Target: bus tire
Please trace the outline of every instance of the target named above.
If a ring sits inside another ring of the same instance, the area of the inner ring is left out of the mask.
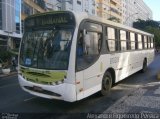
[[[143,73],[146,72],[147,68],[147,61],[148,60],[144,59],[142,68],[141,72]]]
[[[112,85],[112,78],[110,73],[108,72],[107,71],[104,75],[102,80],[101,93],[102,96],[108,95],[111,89]]]

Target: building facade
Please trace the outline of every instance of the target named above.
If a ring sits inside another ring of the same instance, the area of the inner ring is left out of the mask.
[[[21,10],[22,20],[24,20],[27,16],[32,15],[37,13],[41,13],[45,12],[45,4],[44,0],[22,0],[21,5],[22,3],[22,12]]]
[[[24,20],[27,16],[39,13],[42,13],[46,11],[45,1],[43,0],[22,0],[21,2],[22,6],[21,15],[22,31],[23,34],[24,30],[24,26],[23,28],[24,24]]]
[[[111,20],[117,22],[122,23],[122,1],[120,0],[96,0],[97,4],[96,12],[97,10],[97,16],[101,17],[105,19]]]
[[[51,0],[45,0],[46,4],[46,7],[48,11],[53,10],[66,10],[78,12],[85,12],[91,15],[97,15],[96,12],[96,1],[94,0],[53,0],[55,1]]]
[[[21,28],[21,13],[20,15],[21,7],[21,0],[0,0],[0,50],[3,51],[8,49],[9,50],[18,50],[20,41],[22,37]]]
[[[18,52],[18,50],[21,38],[22,38],[23,30],[24,32],[23,27],[24,19],[28,16],[34,14],[42,12],[45,12],[45,4],[44,0],[0,0],[0,49],[1,51],[5,49],[13,50],[17,52]]]
[[[126,1],[127,0],[122,0],[122,24],[125,24],[126,19],[127,15],[127,5],[125,4],[127,4]]]
[[[99,17],[121,23],[125,25],[132,26],[134,22],[138,20],[138,19],[147,20],[152,19],[152,12],[150,8],[145,4],[143,0],[0,0],[0,47],[2,50],[5,49],[18,49],[19,47],[20,41],[22,37],[24,20],[27,16],[38,13],[41,13],[52,10],[68,10],[78,12],[85,12],[91,15],[99,16]]]
[[[124,0],[125,2],[125,4],[123,8],[124,12],[124,16],[125,16],[123,21],[123,25],[124,24],[128,26],[133,26],[133,22],[137,21],[138,19],[145,20],[149,20],[153,18],[153,14],[150,8],[145,4],[143,0]]]
[[[103,18],[112,20],[116,22],[122,22],[122,11],[121,0],[65,0],[54,0],[56,1],[50,0],[45,0],[48,11],[53,10],[68,10],[78,12],[85,12],[89,14],[89,15],[93,15],[98,16]]]
[[[46,4],[46,9],[47,7],[48,11],[53,10],[67,10],[83,12],[87,12],[88,14],[98,16],[103,18],[106,19],[121,23],[125,25],[131,26],[134,24],[132,23],[138,20],[136,19],[149,20],[147,19],[152,19],[152,12],[150,8],[145,4],[143,0],[45,0]]]

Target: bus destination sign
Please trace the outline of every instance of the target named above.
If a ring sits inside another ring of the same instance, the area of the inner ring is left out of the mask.
[[[75,25],[75,20],[73,14],[69,13],[55,13],[51,14],[52,13],[48,14],[44,14],[37,16],[30,17],[25,20],[25,29],[37,27],[41,27],[50,26],[54,25],[52,26],[59,25]]]

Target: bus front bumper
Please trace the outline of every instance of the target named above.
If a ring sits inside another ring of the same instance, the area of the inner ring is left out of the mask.
[[[21,88],[25,91],[33,95],[45,98],[52,99],[64,100],[65,101],[72,102],[76,101],[76,86],[73,84],[64,83],[57,85],[44,85],[35,83],[28,81],[25,79],[20,75],[18,75],[18,78]]]

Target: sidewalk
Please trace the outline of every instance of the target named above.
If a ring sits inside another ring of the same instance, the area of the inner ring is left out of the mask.
[[[159,113],[160,107],[160,83],[157,79],[157,82],[155,82],[149,83],[140,87],[136,89],[131,93],[125,96],[120,99],[112,106],[103,112],[103,114],[107,113],[120,114],[125,114],[142,113],[140,114],[144,113],[155,114]]]
[[[4,78],[10,76],[17,75],[17,71],[12,71],[8,74],[2,74],[4,73],[0,72],[0,78]]]
[[[159,81],[160,79],[160,71],[158,71],[157,78]]]

